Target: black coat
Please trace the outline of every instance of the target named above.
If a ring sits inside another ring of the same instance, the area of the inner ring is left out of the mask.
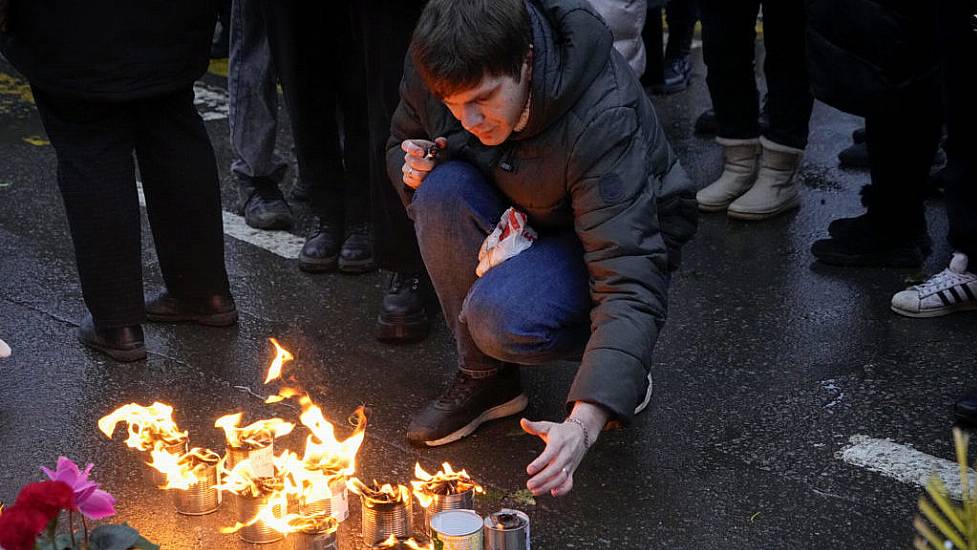
[[[931,3],[902,0],[806,0],[807,20],[807,52],[809,73],[814,95],[820,100],[843,111],[868,117],[874,113],[890,111],[898,105],[898,93],[918,82],[933,77],[937,71],[936,11]]]
[[[7,32],[0,34],[0,51],[33,85],[46,92],[100,101],[120,101],[156,96],[189,86],[206,71],[216,19],[216,7],[212,0],[10,0]]]
[[[465,160],[487,173],[511,204],[528,215],[535,229],[574,229],[582,243],[590,277],[592,333],[567,401],[586,401],[602,405],[626,421],[645,395],[653,348],[666,316],[669,270],[677,266],[679,249],[696,230],[696,208],[693,185],[678,163],[668,143],[650,101],[625,60],[613,49],[611,32],[586,0],[529,0],[534,46],[531,101],[527,127],[497,147],[485,146],[465,130],[444,105],[428,91],[408,59],[401,91],[401,102],[394,116],[388,146],[388,172],[397,189],[402,189],[403,139],[449,139],[443,158]]]

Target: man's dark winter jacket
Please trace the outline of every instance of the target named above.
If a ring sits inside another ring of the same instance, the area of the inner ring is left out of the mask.
[[[591,280],[592,334],[567,401],[595,402],[611,410],[619,419],[628,420],[644,396],[655,342],[666,317],[668,272],[679,264],[679,249],[696,231],[696,210],[693,187],[671,151],[650,102],[625,60],[613,49],[611,32],[586,0],[531,0],[528,4],[532,21],[534,53],[530,113],[527,127],[497,147],[486,147],[462,128],[439,99],[429,93],[408,59],[402,84],[402,101],[394,116],[388,150],[388,174],[401,191],[403,155],[399,144],[406,139],[449,138],[444,158],[467,160],[485,172],[516,208],[530,215],[530,224],[540,230],[574,228],[583,244]]]
[[[47,92],[93,100],[116,101],[137,99],[169,93],[189,86],[206,71],[216,17],[216,8],[212,0],[10,0],[7,32],[0,34],[0,48],[5,56],[33,85]]]

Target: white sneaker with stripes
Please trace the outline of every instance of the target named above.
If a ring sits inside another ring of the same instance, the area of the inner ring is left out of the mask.
[[[977,274],[968,271],[968,257],[964,254],[955,252],[948,268],[934,275],[922,284],[911,287],[894,295],[891,302],[891,309],[898,314],[918,318],[935,317],[966,310],[977,310]]]

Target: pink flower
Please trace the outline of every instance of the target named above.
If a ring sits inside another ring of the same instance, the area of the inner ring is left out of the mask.
[[[89,463],[85,470],[81,471],[77,465],[69,459],[63,456],[58,459],[56,471],[52,471],[42,466],[42,470],[50,479],[63,482],[71,487],[74,493],[74,507],[86,517],[95,520],[106,518],[115,514],[114,504],[116,500],[108,492],[98,489],[98,484],[87,478],[94,465]]]

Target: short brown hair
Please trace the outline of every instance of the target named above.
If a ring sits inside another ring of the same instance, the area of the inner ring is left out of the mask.
[[[477,86],[484,76],[509,76],[519,81],[523,64],[532,42],[532,30],[528,11],[524,0],[430,0],[424,10],[412,36],[410,54],[415,67],[430,90],[441,98]]]

